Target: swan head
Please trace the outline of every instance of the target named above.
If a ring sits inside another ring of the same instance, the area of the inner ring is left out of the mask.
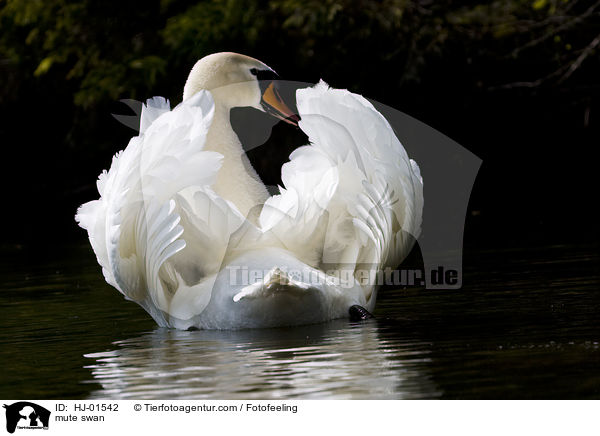
[[[248,56],[229,52],[210,54],[199,60],[192,69],[185,84],[183,97],[184,101],[202,89],[209,90],[213,96],[216,104],[228,109],[235,107],[252,107],[268,113],[290,124],[297,125],[299,118],[283,101],[279,94],[276,81],[277,77],[275,71],[262,62]]]

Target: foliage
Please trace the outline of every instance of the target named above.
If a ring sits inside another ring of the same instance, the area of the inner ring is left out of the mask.
[[[204,55],[219,51],[237,51],[259,58],[277,70],[283,79],[314,82],[322,78],[335,87],[347,88],[410,113],[456,138],[484,158],[504,150],[498,135],[496,148],[481,142],[496,118],[539,136],[539,126],[589,129],[596,118],[590,116],[592,105],[597,104],[600,43],[600,0],[443,0],[200,0],[0,0],[0,144],[27,144],[5,149],[7,162],[27,162],[26,188],[47,199],[47,209],[55,206],[59,192],[71,226],[71,212],[77,204],[89,199],[93,190],[92,176],[108,165],[110,155],[123,147],[131,133],[109,117],[119,99],[131,98],[141,100],[154,95],[165,95],[177,104],[187,74],[193,63]],[[13,200],[28,211],[27,196],[15,195]],[[557,140],[547,127],[549,139]],[[535,148],[537,142],[529,141],[528,146]],[[37,159],[28,158],[32,150]]]
[[[523,86],[539,86],[547,79],[565,81],[579,69],[597,64],[597,47],[600,37],[597,33],[600,5],[574,0],[500,0],[489,2],[441,2],[409,0],[358,1],[344,0],[274,0],[270,1],[212,0],[193,2],[182,0],[144,1],[40,0],[4,0],[0,5],[0,56],[4,67],[41,80],[34,82],[42,86],[44,78],[56,70],[65,81],[72,83],[74,104],[87,108],[98,102],[126,98],[143,98],[162,86],[174,91],[166,82],[174,67],[184,69],[207,53],[230,48],[270,56],[273,63],[338,77],[350,86],[368,83],[375,71],[399,85],[419,80],[429,64],[435,64],[437,59],[461,54],[471,63],[491,60],[514,63],[516,69],[508,74]],[[510,85],[495,78],[488,85]],[[449,59],[460,66],[462,59]],[[352,67],[352,74],[343,74]]]

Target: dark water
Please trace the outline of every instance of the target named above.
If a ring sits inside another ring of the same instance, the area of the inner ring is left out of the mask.
[[[147,314],[105,283],[89,247],[47,248],[47,255],[16,248],[2,250],[2,282],[0,286],[0,398],[12,399],[101,398],[219,398],[303,399],[388,398],[600,398],[600,279],[598,247],[565,246],[468,252],[465,261],[465,285],[461,291],[430,291],[419,288],[381,291],[374,319],[357,325],[344,320],[305,327],[225,332],[206,331],[182,332],[157,328]]]

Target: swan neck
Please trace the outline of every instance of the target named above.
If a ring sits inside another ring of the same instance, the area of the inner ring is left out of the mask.
[[[231,124],[230,117],[230,109],[219,104],[215,104],[215,110],[212,122],[207,135],[206,150],[215,151],[223,155],[223,165],[235,164],[246,156],[241,143]]]
[[[241,213],[251,219],[251,211],[265,202],[269,195],[267,190],[254,169],[244,151],[241,143],[230,122],[230,108],[215,102],[215,110],[212,123],[208,132],[205,150],[218,152],[223,155],[222,166],[217,176],[217,180],[212,189],[223,198],[234,203]]]

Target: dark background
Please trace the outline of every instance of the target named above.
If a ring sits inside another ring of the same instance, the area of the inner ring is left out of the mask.
[[[600,2],[576,0],[442,1],[395,0],[375,2],[339,0],[303,1],[184,1],[47,0],[43,1],[0,1],[0,143],[3,159],[3,244],[47,247],[85,239],[85,232],[77,227],[73,219],[77,206],[98,196],[94,184],[101,170],[109,167],[112,155],[126,146],[134,131],[118,123],[110,113],[129,113],[119,99],[143,99],[160,94],[179,104],[186,76],[197,59],[216,51],[237,51],[257,58],[277,70],[282,79],[314,83],[322,78],[335,88],[346,88],[404,112],[443,132],[484,160],[470,202],[465,238],[467,245],[488,246],[592,242],[598,241],[597,184],[595,152],[599,142],[600,48]],[[270,169],[278,174],[279,163]],[[281,122],[275,129],[287,129]]]

